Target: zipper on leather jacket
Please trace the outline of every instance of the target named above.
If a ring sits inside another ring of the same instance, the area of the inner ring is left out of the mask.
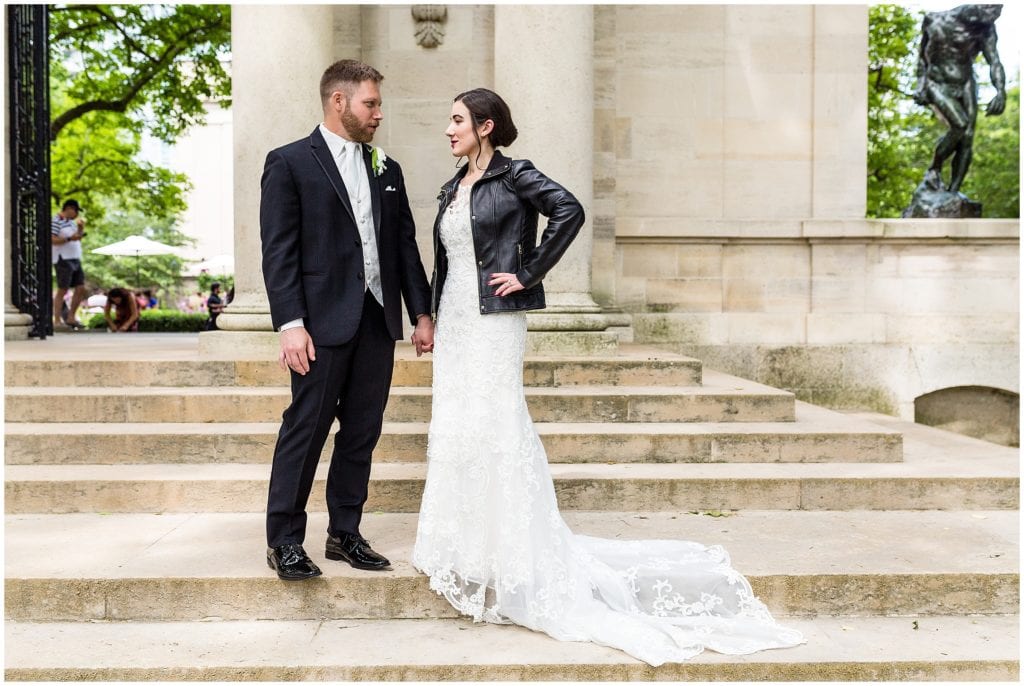
[[[436,291],[437,287],[438,265],[439,226],[440,218],[440,212],[438,218],[435,222],[433,233],[433,247],[434,251],[433,260],[433,273],[431,283],[431,319],[432,323],[436,323],[437,317],[437,302]],[[437,198],[441,203],[441,212],[445,209],[448,203],[449,189],[443,187]]]
[[[518,271],[522,271],[522,243],[517,241],[517,253],[518,267]]]

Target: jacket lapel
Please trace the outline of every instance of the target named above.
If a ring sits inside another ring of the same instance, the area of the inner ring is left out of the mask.
[[[380,184],[380,177],[375,175],[372,166],[372,155],[371,157],[372,146],[363,144],[363,155],[367,173],[367,177],[371,195],[372,211],[372,215],[376,241],[379,249],[380,242],[381,216],[381,210],[382,202]]]
[[[313,132],[310,137],[310,143],[312,154],[324,172],[354,225],[356,222],[346,188],[338,170],[337,165],[318,127]]]

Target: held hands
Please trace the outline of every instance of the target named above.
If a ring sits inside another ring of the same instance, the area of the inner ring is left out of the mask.
[[[519,291],[524,290],[524,286],[518,281],[515,274],[509,273],[492,273],[488,285],[492,286],[499,285],[494,294],[498,296],[504,296]]]
[[[300,326],[283,331],[280,335],[281,351],[279,355],[279,364],[282,369],[289,368],[302,376],[308,373],[310,368],[309,363],[316,360],[315,349],[311,338],[305,328]]]
[[[417,324],[411,337],[411,341],[416,349],[417,358],[425,352],[432,352],[434,345],[434,325],[430,317],[426,315],[420,315],[417,320]]]

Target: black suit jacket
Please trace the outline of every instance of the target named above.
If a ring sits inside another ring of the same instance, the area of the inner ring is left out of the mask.
[[[358,327],[366,288],[362,243],[345,185],[318,126],[308,137],[269,152],[261,182],[260,220],[263,272],[274,328],[301,317],[315,345],[341,345],[353,337]],[[401,170],[396,161],[388,158],[383,173],[376,177],[371,167],[371,147],[363,144],[372,202],[372,212],[379,256],[384,312],[389,332],[396,341],[403,337],[400,298],[404,298],[412,324],[419,314],[430,314],[430,291],[415,239],[415,227]]]

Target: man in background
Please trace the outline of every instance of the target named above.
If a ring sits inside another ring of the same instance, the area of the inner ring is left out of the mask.
[[[82,251],[81,240],[84,235],[84,219],[79,216],[81,209],[78,202],[73,199],[66,199],[60,212],[53,217],[51,223],[52,260],[55,267],[57,286],[53,301],[54,329],[82,328],[82,324],[77,319],[76,313],[85,295],[85,278],[82,266]],[[74,289],[66,320],[62,315],[62,307],[65,296],[69,289]]]
[[[207,300],[207,307],[209,314],[209,320],[207,323],[207,330],[217,330],[216,320],[223,310],[224,306],[223,302],[219,294],[221,285],[218,281],[211,284],[211,290],[210,295]]]

